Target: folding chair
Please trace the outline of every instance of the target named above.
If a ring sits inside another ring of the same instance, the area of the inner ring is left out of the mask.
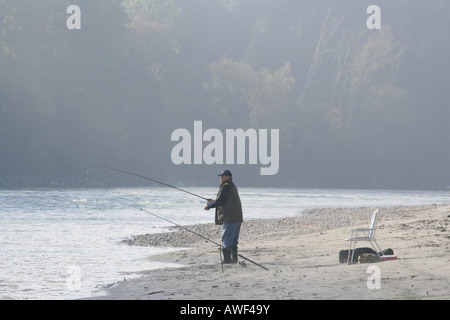
[[[348,253],[347,263],[350,264],[350,257],[354,258],[353,257],[357,241],[369,241],[372,246],[377,253],[381,260],[381,257],[382,251],[380,247],[377,243],[375,239],[375,233],[379,212],[379,208],[373,212],[369,228],[360,228],[352,230],[350,238],[344,240],[350,242],[350,247]]]

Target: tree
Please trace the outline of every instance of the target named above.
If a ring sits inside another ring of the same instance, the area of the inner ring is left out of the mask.
[[[235,62],[224,56],[220,61],[211,64],[210,68],[211,72],[211,80],[209,88],[216,91],[225,98],[226,104],[230,106],[223,108],[224,115],[236,119],[239,117],[247,122],[248,125],[254,128],[261,128],[280,125],[286,116],[287,106],[288,101],[287,96],[292,89],[295,83],[295,79],[291,76],[290,64],[287,62],[279,69],[273,73],[266,69],[262,69],[257,71],[247,63],[243,62]],[[240,125],[246,125],[241,122]]]

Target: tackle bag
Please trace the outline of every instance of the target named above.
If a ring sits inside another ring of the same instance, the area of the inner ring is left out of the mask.
[[[372,263],[381,261],[381,259],[377,254],[369,253],[362,253],[358,258],[358,262],[361,263]]]
[[[371,248],[365,247],[361,248],[355,248],[353,256],[350,257],[350,263],[357,263],[358,261],[359,256],[366,253],[369,254],[377,254],[377,252]],[[347,263],[348,256],[349,252],[349,250],[341,250],[339,253],[339,262],[342,263]],[[379,253],[380,256],[387,255],[393,255],[393,250],[391,249],[386,249]]]

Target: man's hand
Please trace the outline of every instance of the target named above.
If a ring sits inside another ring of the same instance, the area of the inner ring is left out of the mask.
[[[211,203],[215,201],[212,199],[207,199],[207,204],[210,204]],[[210,207],[207,205],[206,205],[204,209],[205,210],[210,210]]]

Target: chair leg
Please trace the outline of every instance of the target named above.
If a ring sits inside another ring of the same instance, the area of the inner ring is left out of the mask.
[[[354,255],[356,247],[356,241],[350,241],[349,249],[348,251],[347,264],[349,264],[354,261]],[[382,250],[381,248],[375,240],[369,240],[370,243],[372,247],[376,252],[380,259],[381,257],[380,253],[382,252]]]
[[[350,240],[349,250],[348,251],[347,264],[349,264],[350,258],[351,246],[351,242]]]
[[[352,261],[353,261],[354,253],[356,245],[356,242],[352,241],[350,241],[349,249],[348,253],[347,264],[350,264],[350,256]],[[353,244],[353,250],[352,247],[352,242]]]
[[[371,241],[369,242],[373,245],[372,246],[375,250],[378,256],[381,258],[380,252],[381,253],[382,253],[382,249],[381,248],[375,240],[373,240],[374,244],[375,242],[376,248],[372,243],[372,241]],[[377,250],[378,248],[378,252]]]

